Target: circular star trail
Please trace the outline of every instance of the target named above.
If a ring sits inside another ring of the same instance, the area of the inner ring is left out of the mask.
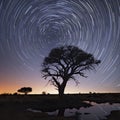
[[[97,69],[97,72],[90,76],[91,82],[93,79],[93,82],[98,81],[95,83],[101,85],[104,83],[114,86],[115,89],[120,89],[120,73],[119,75],[120,67],[120,0],[0,0],[0,64],[0,68],[1,72],[23,71],[27,71],[31,73],[39,70],[45,56],[49,53],[52,48],[62,45],[74,45],[79,47],[87,52],[91,53],[98,59],[102,61],[100,65]]]

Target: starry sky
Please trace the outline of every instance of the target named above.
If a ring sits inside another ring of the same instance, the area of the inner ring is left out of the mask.
[[[66,88],[65,93],[94,92],[120,92],[120,0],[0,0],[0,93],[12,93],[16,92],[19,88],[27,86],[33,88],[33,93],[38,94],[45,90],[48,93],[57,93],[57,92],[52,85],[46,83],[49,82],[42,78],[41,72],[41,65],[43,61],[45,56],[47,56],[51,49],[63,45],[73,45],[78,47],[89,53],[93,54],[95,58],[101,60],[101,64],[95,68],[97,69],[91,72],[86,71],[87,78],[79,77],[80,83],[77,87],[73,80],[68,83]]]

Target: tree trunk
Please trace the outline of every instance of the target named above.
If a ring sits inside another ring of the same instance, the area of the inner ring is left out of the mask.
[[[63,98],[65,87],[66,86],[60,86],[59,91],[59,98],[60,102],[59,100],[60,103],[59,103],[61,107],[63,107],[64,99]],[[59,108],[58,113],[57,117],[58,116],[60,117],[64,116],[64,113],[65,109],[63,108]]]
[[[62,97],[64,95],[64,91],[65,87],[61,86],[60,86],[58,90],[59,94],[59,97]]]
[[[59,86],[58,91],[60,99],[58,100],[60,100],[60,104],[63,105],[64,101],[63,97],[65,88],[67,83],[67,80],[64,80],[62,84]],[[60,108],[58,112],[58,113],[59,118],[60,116],[64,116],[64,113],[65,109],[64,108]]]
[[[25,94],[26,96],[28,92],[25,92]]]
[[[58,89],[59,97],[62,97],[64,94],[64,92],[68,79],[64,79],[62,84],[60,85]]]
[[[64,95],[64,91],[66,86],[66,82],[63,82],[63,85],[62,83],[58,89],[59,95],[59,97],[62,97]]]

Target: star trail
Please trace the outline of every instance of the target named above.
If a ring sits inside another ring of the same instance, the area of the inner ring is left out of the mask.
[[[78,88],[70,82],[66,92],[80,92],[84,91],[87,92],[91,91],[102,92],[120,92],[120,29],[120,0],[0,0],[0,87],[8,83],[10,88],[11,83],[20,86],[17,84],[24,85],[19,82],[25,82],[25,85],[30,85],[40,93],[39,86],[43,86],[40,88],[44,91],[46,82],[41,76],[40,69],[41,71],[41,65],[45,56],[47,56],[51,49],[63,45],[74,45],[84,50],[85,51],[94,55],[96,59],[100,59],[101,63],[94,72],[86,72],[88,79],[80,78],[80,84]],[[37,89],[35,85],[39,85]],[[48,87],[51,89],[53,86]],[[72,88],[72,90],[69,89]]]

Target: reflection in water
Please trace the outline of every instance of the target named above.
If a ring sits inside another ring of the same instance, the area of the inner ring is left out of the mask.
[[[36,113],[41,113],[43,111],[37,110],[33,110],[35,109],[28,108],[27,111],[30,111]]]
[[[94,102],[91,102],[91,103],[93,106],[86,108],[82,107],[78,109],[72,108],[74,109],[65,109],[64,116],[75,116],[75,115],[81,118],[81,120],[99,120],[107,118],[105,116],[109,115],[112,110],[120,110],[120,104],[118,103],[111,104],[107,103],[104,103],[98,104]],[[58,114],[58,110],[57,110],[53,112],[48,112],[49,115],[56,115]]]

